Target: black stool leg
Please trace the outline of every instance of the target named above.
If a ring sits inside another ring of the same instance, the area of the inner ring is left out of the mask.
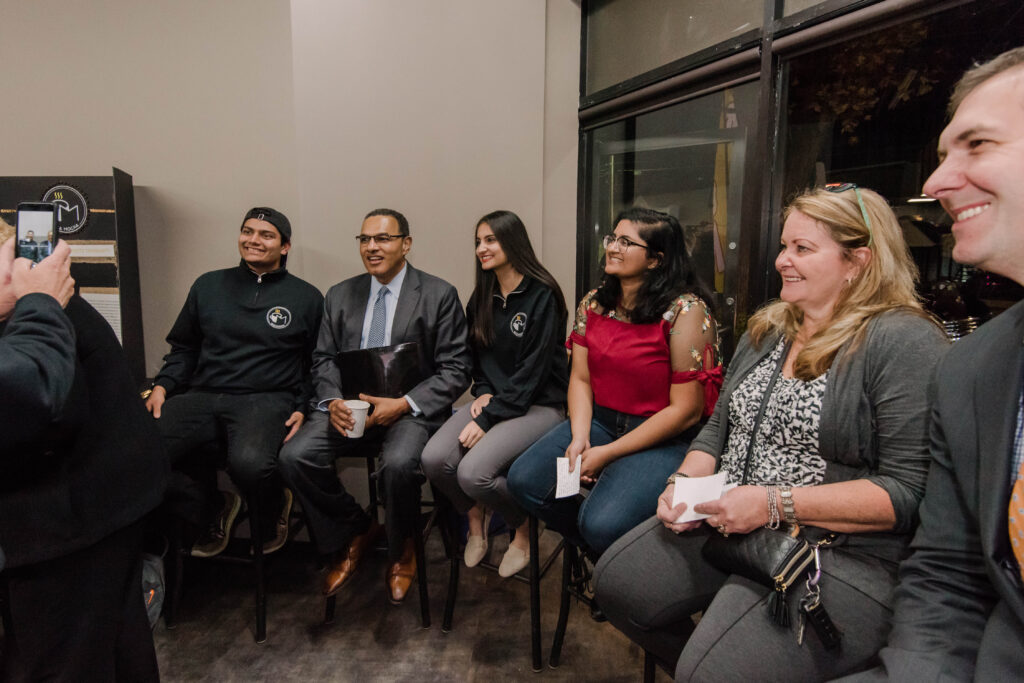
[[[572,582],[573,569],[578,560],[576,547],[568,543],[564,546],[563,559],[563,566],[560,605],[560,609],[549,661],[549,667],[554,668],[558,667],[567,624],[570,602],[570,586]]]
[[[335,618],[336,606],[336,595],[331,595],[326,598],[325,605],[325,609],[324,624],[332,624]]]
[[[449,504],[445,503],[441,518],[441,530],[446,556],[449,562],[449,580],[442,626],[442,632],[448,634],[451,630],[455,604],[458,588],[460,568],[458,558],[456,538],[457,534],[456,529],[457,519],[454,511]],[[438,495],[435,491],[435,501]]]
[[[376,450],[374,453],[366,456],[367,478],[368,483],[369,513],[375,520],[378,519],[378,514],[379,500],[377,492],[376,479]]]
[[[654,657],[646,650],[644,651],[643,674],[643,683],[654,683],[655,679],[655,662]]]
[[[540,599],[540,575],[539,542],[539,524],[537,518],[531,515],[529,519],[529,538],[530,556],[529,565],[530,599],[531,642],[532,668],[534,672],[541,672],[542,666]]]
[[[427,629],[431,626],[429,603],[423,535],[421,531],[416,530],[413,535],[414,549],[417,565],[417,575],[419,587],[419,597],[421,613],[422,628]]]
[[[266,592],[263,547],[263,537],[261,521],[259,512],[258,493],[247,497],[247,505],[249,509],[249,517],[250,533],[256,578],[256,628],[255,639],[257,643],[264,643],[267,637],[266,632]]]
[[[176,617],[180,601],[183,582],[183,556],[185,551],[182,547],[183,523],[181,519],[175,517],[170,520],[169,537],[169,546],[166,567],[168,575],[166,585],[165,603],[163,609],[163,615],[166,628],[170,630],[176,627]]]
[[[4,638],[11,638],[13,633],[13,618],[10,609],[10,603],[9,590],[6,579],[0,574],[0,625],[3,628]],[[4,639],[0,639],[0,645],[2,645]],[[0,655],[4,649],[0,646]]]

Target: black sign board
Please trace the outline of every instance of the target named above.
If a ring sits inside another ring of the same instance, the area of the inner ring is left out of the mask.
[[[54,203],[59,237],[67,241],[73,250],[71,270],[79,294],[93,305],[109,322],[121,341],[135,379],[140,383],[145,379],[145,367],[137,244],[132,177],[114,167],[111,176],[0,177],[0,215],[13,226],[17,221],[17,203],[24,201],[45,201]]]

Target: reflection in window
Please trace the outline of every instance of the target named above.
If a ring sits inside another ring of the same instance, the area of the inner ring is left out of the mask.
[[[763,20],[764,0],[592,0],[588,5],[586,21],[587,43],[586,94],[594,93],[722,42],[760,28]]]
[[[921,186],[937,165],[936,144],[946,121],[945,109],[953,84],[974,61],[984,61],[1019,43],[1024,31],[1024,8],[1018,0],[992,0],[955,8],[880,30],[794,58],[785,63],[784,85],[786,89],[781,142],[784,153],[783,176],[780,189],[780,204],[805,188],[831,182],[852,182],[877,190],[893,204],[922,277],[921,291],[935,313],[966,331],[1020,299],[1024,291],[1006,280],[953,262],[949,218],[937,203],[920,196]]]
[[[740,241],[740,211],[744,162],[748,141],[756,125],[756,81],[596,129],[590,135],[590,156],[586,217],[582,238],[586,251],[581,267],[584,292],[600,281],[603,254],[599,237],[614,230],[613,220],[622,209],[639,205],[676,215],[684,227],[688,251],[700,277],[721,296],[715,303],[719,322],[730,328],[735,309],[726,299],[736,298],[738,245]]]

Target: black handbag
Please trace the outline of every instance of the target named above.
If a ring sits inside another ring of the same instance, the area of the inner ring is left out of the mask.
[[[709,537],[702,549],[702,555],[710,564],[727,573],[737,574],[773,589],[768,605],[769,618],[781,626],[789,626],[790,622],[786,601],[787,590],[802,577],[815,558],[814,546],[799,535],[799,527],[793,526],[790,532],[762,527],[747,534],[713,535]]]
[[[774,589],[768,604],[769,617],[780,626],[789,626],[790,621],[786,601],[786,593],[789,587],[799,579],[815,559],[815,546],[799,536],[799,527],[786,525],[784,529],[759,528],[747,534],[711,535],[701,549],[704,559],[723,572],[739,575]],[[767,404],[789,349],[787,344],[763,394],[748,446],[742,484],[746,484],[749,474],[751,455]]]

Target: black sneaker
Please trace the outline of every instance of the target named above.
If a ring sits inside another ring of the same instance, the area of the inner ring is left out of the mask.
[[[212,557],[221,553],[228,545],[233,525],[241,508],[241,497],[233,492],[221,492],[224,498],[224,504],[221,512],[203,535],[196,541],[191,551],[191,556],[203,558]]]
[[[274,537],[265,542],[263,548],[263,554],[266,555],[275,552],[285,545],[288,539],[290,515],[293,502],[293,495],[290,489],[284,488],[284,501],[280,515],[276,523]]]

